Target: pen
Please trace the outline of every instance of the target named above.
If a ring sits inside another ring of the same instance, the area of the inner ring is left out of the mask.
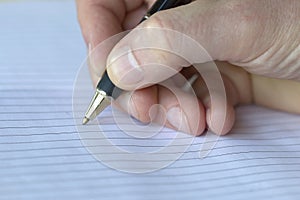
[[[121,94],[122,90],[115,86],[112,82],[108,76],[107,71],[105,71],[101,79],[97,85],[96,90],[96,91],[86,112],[82,122],[83,125],[87,124],[90,121],[96,118],[98,114],[100,114],[106,107],[110,105],[110,102],[111,98],[115,99]],[[168,9],[189,3],[192,0],[157,0],[154,4],[143,17],[140,23],[149,18],[150,16],[159,11]]]

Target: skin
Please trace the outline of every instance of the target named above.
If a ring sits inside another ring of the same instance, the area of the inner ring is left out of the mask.
[[[199,136],[207,127],[217,134],[224,135],[230,131],[235,121],[235,113],[234,108],[238,105],[251,103],[294,113],[300,113],[300,45],[300,0],[197,0],[187,5],[159,12],[141,24],[137,25],[142,16],[153,3],[153,0],[77,0],[78,17],[85,41],[90,51],[108,38],[122,31],[139,28],[165,28],[178,31],[192,38],[204,47],[211,57],[211,60],[204,59],[199,62],[203,65],[214,60],[222,75],[226,91],[226,99],[216,96],[216,100],[212,101],[211,95],[208,91],[201,76],[192,84],[197,97],[198,107],[195,111],[195,97],[186,91],[178,91],[186,103],[180,104],[172,92],[161,85],[155,84],[170,79],[176,72],[180,72],[187,79],[197,72],[191,67],[186,67],[185,63],[181,58],[169,56],[164,51],[155,50],[150,52],[138,51],[132,52],[136,62],[134,67],[128,56],[114,61],[121,49],[135,47],[139,47],[140,43],[134,30],[116,44],[112,50],[107,47],[107,54],[100,56],[100,52],[96,52],[96,64],[90,66],[91,76],[95,84],[98,80],[100,75],[105,69],[105,64],[100,64],[100,58],[106,60],[107,71],[112,81],[119,87],[127,91],[136,90],[130,96],[124,93],[115,103],[119,107],[143,122],[149,122],[151,119],[148,113],[150,108],[156,104],[160,104],[166,112],[172,110],[171,114],[178,113],[184,125],[178,128],[178,120],[168,119],[164,125],[168,127]],[[173,49],[168,35],[150,35],[146,39],[153,44],[163,45],[165,49]],[[158,66],[146,66],[154,60],[172,67],[173,71],[163,70]],[[157,110],[154,118],[159,124],[161,119],[160,112]],[[219,121],[225,117],[224,124]],[[158,44],[165,40],[165,44]]]

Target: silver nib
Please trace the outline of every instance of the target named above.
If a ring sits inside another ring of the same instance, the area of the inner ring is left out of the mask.
[[[100,114],[106,107],[110,105],[110,99],[106,94],[105,92],[97,89],[93,98],[88,108],[84,118],[82,122],[83,125],[87,124],[90,121],[96,118],[98,114]]]
[[[82,122],[82,125],[86,125],[89,121],[89,119],[85,117],[84,118]]]

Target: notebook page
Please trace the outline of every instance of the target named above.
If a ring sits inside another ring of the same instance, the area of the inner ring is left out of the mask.
[[[112,169],[100,162],[84,147],[73,118],[72,99],[74,81],[77,72],[86,55],[85,48],[76,19],[75,6],[73,1],[22,1],[18,2],[4,2],[0,3],[0,111],[0,199],[23,199],[27,200],[38,199],[174,199],[248,199],[261,198],[284,199],[299,199],[300,171],[300,116],[278,112],[255,106],[247,106],[237,109],[237,122],[231,134],[220,138],[215,147],[205,159],[199,159],[199,150],[204,140],[203,136],[195,138],[192,144],[183,152],[181,157],[167,167],[154,172],[137,174],[127,173]],[[112,110],[108,109],[100,116],[103,129],[111,142],[127,150],[147,150],[166,145],[176,132],[164,128],[162,134],[151,139],[133,138],[119,131],[112,115]],[[111,154],[111,159],[116,158]]]

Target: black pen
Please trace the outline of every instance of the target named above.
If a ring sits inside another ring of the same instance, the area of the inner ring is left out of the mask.
[[[116,87],[112,82],[108,76],[106,70],[96,88],[96,91],[94,96],[89,106],[82,122],[83,125],[87,124],[89,121],[95,119],[106,107],[110,105],[110,102],[111,98],[115,99],[121,94],[122,90]],[[157,12],[161,10],[164,10],[172,8],[189,3],[192,0],[157,0],[154,4],[144,16],[141,21],[140,23],[147,19],[152,15]]]

